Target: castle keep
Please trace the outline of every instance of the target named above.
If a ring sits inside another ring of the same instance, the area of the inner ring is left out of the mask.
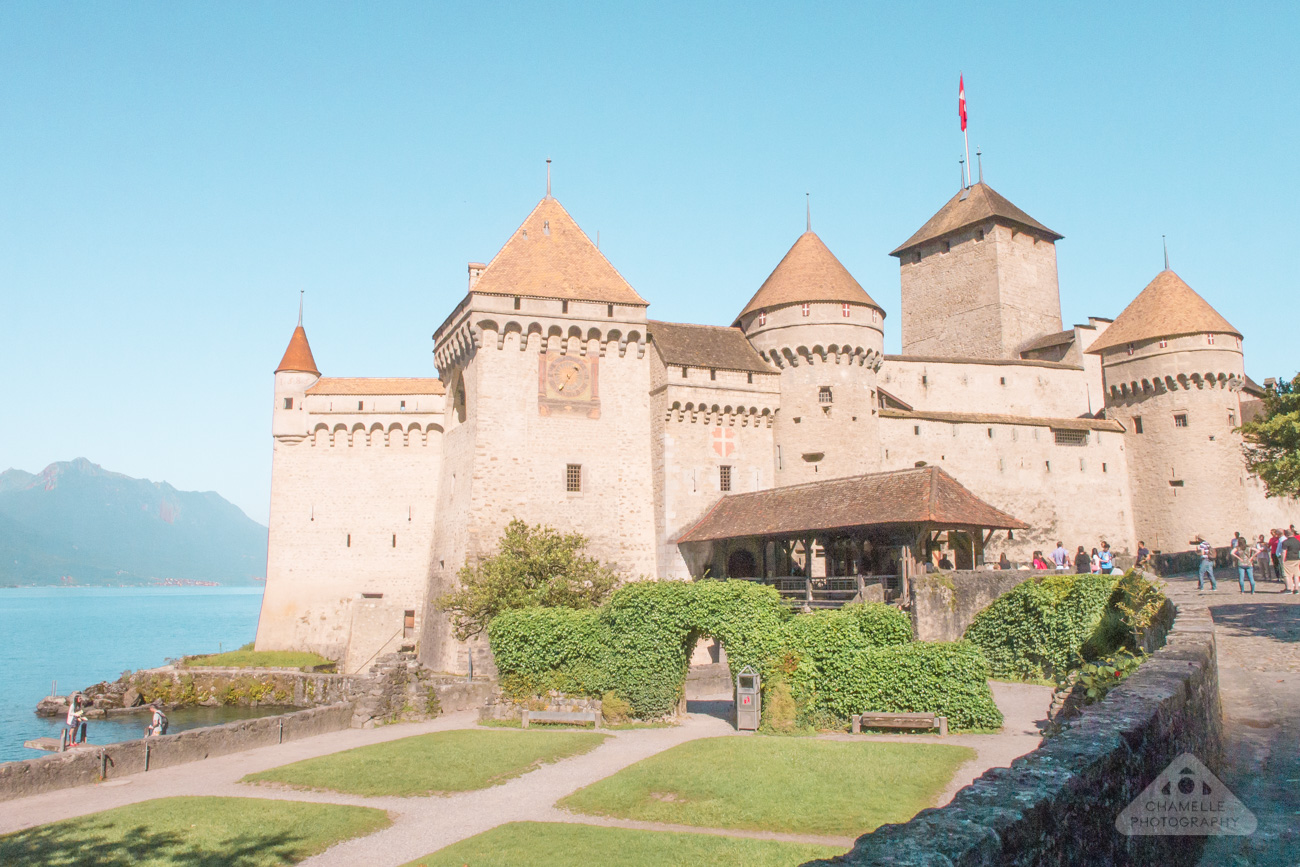
[[[256,647],[313,650],[360,671],[380,654],[412,646],[433,669],[460,672],[491,665],[485,645],[456,642],[432,602],[454,585],[460,567],[490,553],[512,518],[586,534],[592,553],[628,576],[667,579],[847,575],[891,569],[879,536],[799,537],[814,522],[852,521],[885,528],[907,519],[933,523],[944,508],[982,517],[951,519],[989,532],[926,533],[918,551],[942,546],[965,569],[1065,543],[1177,550],[1198,534],[1223,542],[1235,531],[1282,524],[1282,515],[1245,470],[1236,426],[1259,407],[1262,391],[1244,375],[1241,334],[1174,273],[1163,270],[1114,321],[1098,317],[1066,329],[1061,320],[1054,233],[982,182],[962,189],[893,254],[900,262],[902,355],[883,354],[886,313],[808,227],[728,327],[672,323],[647,318],[648,302],[620,275],[555,198],[544,197],[490,262],[469,264],[467,293],[434,334],[438,378],[338,378],[322,376],[300,323],[275,374],[270,557]]]

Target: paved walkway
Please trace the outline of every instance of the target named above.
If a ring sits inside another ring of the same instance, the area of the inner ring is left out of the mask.
[[[101,784],[5,802],[0,810],[0,834],[149,799],[185,795],[253,797],[371,806],[389,810],[395,823],[388,829],[338,845],[302,863],[314,867],[333,865],[399,865],[509,821],[569,822],[640,829],[705,833],[850,847],[854,838],[699,828],[573,814],[553,806],[559,799],[643,759],[696,738],[752,735],[736,733],[727,721],[706,713],[690,713],[683,724],[669,728],[608,732],[612,737],[592,752],[547,765],[497,787],[439,797],[366,797],[238,783],[245,774],[357,746],[430,732],[475,727],[474,712],[451,714],[431,722],[338,732],[132,776]],[[863,739],[959,744],[975,748],[977,757],[961,767],[938,803],[945,804],[957,790],[991,767],[1009,764],[1012,759],[1036,748],[1040,740],[1036,722],[1044,717],[1050,696],[1050,688],[1012,684],[993,684],[995,696],[1007,720],[1003,733],[988,735],[857,736]],[[851,736],[829,735],[832,740]]]
[[[1234,573],[1219,569],[1218,591],[1197,592],[1195,577],[1169,578],[1169,595],[1174,599],[1198,598],[1207,603],[1214,621],[1225,738],[1225,756],[1221,779],[1256,816],[1259,828],[1251,837],[1210,837],[1199,863],[1205,867],[1257,865],[1263,867],[1300,865],[1300,690],[1300,596],[1280,593],[1280,583],[1261,582],[1255,595],[1241,594]]]

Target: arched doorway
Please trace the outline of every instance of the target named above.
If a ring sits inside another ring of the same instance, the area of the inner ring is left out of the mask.
[[[740,549],[730,553],[727,562],[727,577],[738,579],[748,579],[757,577],[757,566],[755,557],[751,552],[745,549]]]

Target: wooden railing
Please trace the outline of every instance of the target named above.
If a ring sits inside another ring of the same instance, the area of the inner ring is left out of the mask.
[[[795,607],[811,609],[837,609],[859,597],[871,585],[878,583],[883,584],[885,600],[898,595],[895,588],[899,580],[898,575],[874,575],[870,576],[854,576],[810,578],[799,576],[783,576],[772,578],[761,578],[745,579],[774,586],[786,604]]]

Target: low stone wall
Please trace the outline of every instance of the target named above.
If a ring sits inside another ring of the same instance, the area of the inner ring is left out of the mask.
[[[439,715],[483,706],[495,691],[496,683],[486,677],[467,682],[463,677],[430,672],[420,664],[413,653],[394,653],[383,657],[370,669],[368,677],[361,683],[362,690],[357,697],[352,723],[354,727],[370,728],[377,725],[431,719]]]
[[[1201,559],[1197,550],[1187,550],[1175,552],[1154,554],[1150,556],[1151,571],[1160,576],[1191,573],[1195,574],[1199,569]],[[1216,568],[1229,568],[1235,565],[1231,557],[1231,549],[1227,547],[1214,548]]]
[[[180,733],[73,750],[38,758],[0,764],[0,801],[123,777],[129,775],[349,728],[354,708],[348,701],[330,705],[281,715],[238,721],[222,725],[189,730]]]
[[[1203,603],[1181,602],[1166,644],[1121,685],[1033,753],[1014,761],[1010,768],[993,768],[957,794],[947,807],[923,811],[906,824],[886,825],[859,839],[847,855],[807,865],[889,865],[893,867],[993,867],[1087,863],[1091,865],[1196,864],[1205,838],[1184,836],[1126,837],[1115,829],[1116,816],[1180,753],[1193,753],[1214,771],[1221,762],[1222,730],[1213,624]]]
[[[911,587],[911,610],[914,640],[927,641],[955,641],[962,638],[967,628],[978,613],[1002,595],[1029,578],[1049,573],[1025,570],[985,571],[944,571],[915,576]]]
[[[728,662],[694,665],[689,668],[685,684],[685,696],[688,700],[703,699],[724,695],[731,695],[734,691],[734,685]]]
[[[482,707],[479,714],[480,721],[522,721],[522,710],[567,712],[594,711],[599,715],[603,715],[603,703],[601,699],[567,695],[553,691],[544,697],[540,696],[519,700],[511,699],[501,695],[497,695],[488,700]]]

